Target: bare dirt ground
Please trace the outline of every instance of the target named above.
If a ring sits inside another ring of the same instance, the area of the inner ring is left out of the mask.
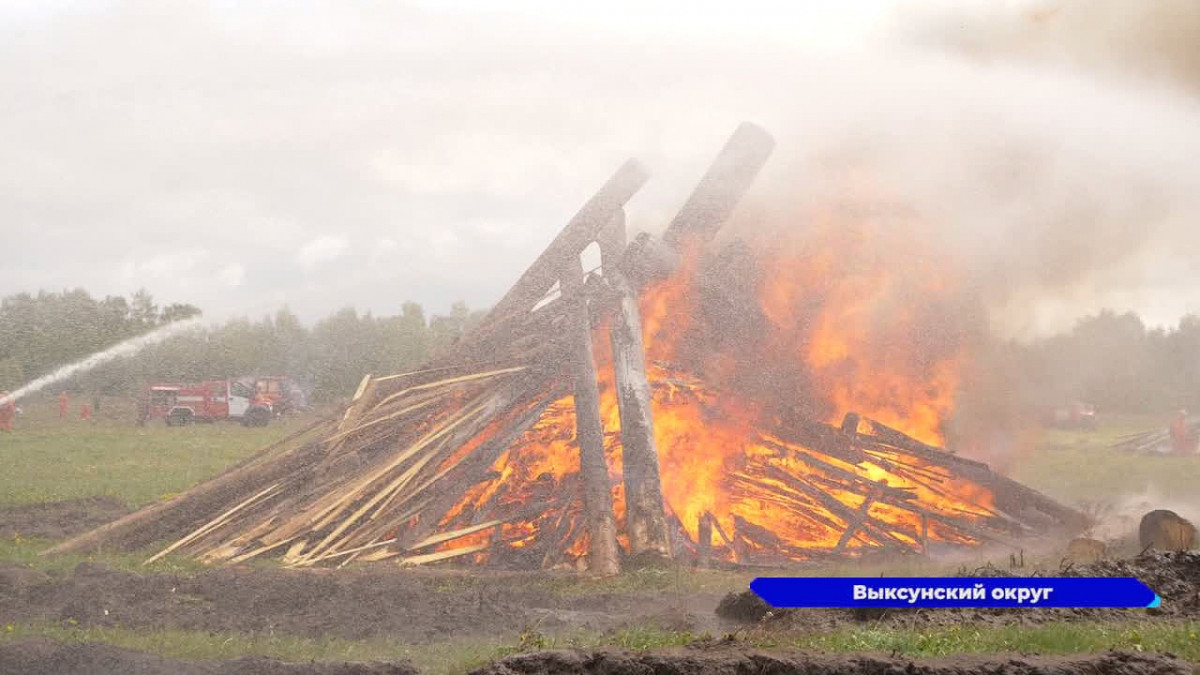
[[[615,651],[552,650],[507,657],[474,671],[474,675],[772,675],[776,674],[833,675],[1178,675],[1193,673],[1193,665],[1169,656],[1117,652],[1071,657],[1027,657],[965,656],[934,659],[912,659],[879,655],[828,655],[799,652],[766,652],[722,645],[694,647],[638,653]],[[336,663],[295,664],[255,656],[225,661],[195,661],[174,659],[98,644],[65,645],[43,640],[29,640],[0,646],[0,672],[30,675],[57,675],[61,673],[87,673],[91,675],[300,675],[414,675],[417,671],[404,662]]]
[[[549,583],[551,575],[489,573],[485,576],[450,570],[286,570],[270,568],[218,568],[193,575],[141,574],[113,569],[99,563],[80,563],[72,572],[48,573],[15,566],[0,567],[0,622],[66,623],[84,627],[154,628],[238,632],[275,631],[306,637],[333,636],[356,640],[384,636],[416,644],[458,637],[513,634],[532,627],[547,634],[559,629],[610,630],[635,621],[689,629],[714,625],[716,619],[712,612],[721,595],[665,597],[662,593],[607,593],[572,596],[556,595]]]
[[[52,502],[0,509],[0,540],[18,536],[26,538],[54,540],[64,539],[94,529],[129,513],[128,507],[120,500],[114,497],[100,496],[64,501]]]
[[[262,657],[249,657],[220,661],[181,660],[100,644],[59,644],[52,641],[38,639],[0,645],[0,673],[35,675],[85,674],[90,675],[388,675],[415,675],[416,670],[406,663],[289,663]]]
[[[504,658],[476,671],[474,675],[577,675],[594,674],[617,675],[771,675],[795,674],[814,675],[1074,675],[1158,675],[1193,673],[1192,664],[1166,656],[1118,652],[1072,657],[989,657],[965,656],[936,659],[913,659],[873,655],[829,655],[798,652],[768,652],[718,645],[713,647],[695,647],[644,653],[609,651],[548,651]]]

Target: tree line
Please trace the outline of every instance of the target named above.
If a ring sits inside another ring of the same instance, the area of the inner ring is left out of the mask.
[[[1019,386],[1029,400],[1043,403],[1076,399],[1094,404],[1099,409],[1112,412],[1158,412],[1182,408],[1195,412],[1200,411],[1200,316],[1186,315],[1173,327],[1147,327],[1137,314],[1104,311],[1078,320],[1072,330],[1024,345],[1009,344],[1004,347],[1013,371],[1020,377]]]
[[[291,376],[318,402],[351,394],[364,373],[394,373],[420,366],[435,349],[456,340],[480,315],[458,301],[447,314],[428,317],[420,304],[407,302],[396,315],[378,316],[346,308],[307,326],[288,308],[258,319],[235,318],[218,325],[199,326],[145,348],[134,357],[113,361],[63,383],[54,388],[108,395],[135,395],[149,382],[187,382],[254,374]],[[142,290],[127,298],[112,295],[98,300],[82,289],[59,292],[21,293],[0,299],[0,389],[10,390],[60,367],[167,324],[200,315],[200,309],[186,304],[157,305],[150,294]]]
[[[299,382],[316,402],[350,395],[364,373],[394,373],[419,367],[437,347],[451,343],[482,316],[457,302],[447,314],[427,317],[422,305],[408,301],[394,315],[376,315],[345,308],[308,326],[287,308],[256,320],[241,318],[191,330],[145,349],[138,356],[110,363],[58,386],[95,394],[131,395],[152,381],[192,381],[255,374],[288,375]],[[1153,412],[1179,408],[1200,411],[1200,317],[1187,315],[1174,327],[1148,328],[1136,314],[1106,311],[1080,319],[1072,330],[1028,343],[992,341],[974,359],[975,376],[964,379],[972,389],[959,399],[963,408],[996,410],[1000,406],[1058,405],[1081,399],[1109,412]],[[199,308],[181,303],[159,306],[147,291],[95,299],[81,288],[57,293],[18,294],[0,299],[0,389],[12,389],[67,364],[168,323],[200,315]]]

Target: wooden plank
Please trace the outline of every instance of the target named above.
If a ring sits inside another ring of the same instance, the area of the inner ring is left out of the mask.
[[[324,440],[326,444],[336,443],[351,435],[378,425],[395,420],[427,408],[440,401],[437,397],[433,397],[391,413],[371,420],[340,432]]]
[[[403,566],[414,566],[432,563],[481,552],[488,549],[489,544],[481,544],[462,548],[402,558],[398,563]]]
[[[235,564],[246,561],[253,558],[273,550],[293,541],[293,539],[286,539],[267,546],[261,546],[246,553],[238,555],[229,560],[229,564]]]
[[[376,408],[381,408],[406,395],[425,390],[467,382],[471,382],[505,375],[514,374],[528,370],[525,366],[512,367],[472,373],[465,375],[442,379],[437,381],[412,386],[390,394],[378,403]]]
[[[456,539],[509,522],[521,518],[522,514],[515,514],[507,519],[494,519],[478,524],[462,528],[452,531],[431,536],[405,549],[411,551],[442,543]]]
[[[233,507],[186,536],[180,539],[145,561],[142,565],[147,565],[200,537],[224,523],[241,510],[273,492],[280,487],[280,483],[275,483]]]

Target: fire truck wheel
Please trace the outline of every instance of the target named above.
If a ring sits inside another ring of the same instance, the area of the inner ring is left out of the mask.
[[[165,419],[167,426],[185,426],[193,421],[191,411],[173,411],[167,415]]]
[[[261,407],[252,407],[246,411],[244,419],[244,424],[249,427],[266,427],[269,423],[271,413],[267,408]]]

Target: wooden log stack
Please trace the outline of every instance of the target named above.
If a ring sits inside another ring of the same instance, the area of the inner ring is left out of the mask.
[[[176,553],[215,563],[237,563],[272,555],[295,567],[389,560],[416,565],[495,554],[503,537],[530,537],[525,530],[535,525],[541,547],[527,557],[537,567],[570,561],[569,549],[583,542],[587,569],[602,576],[619,572],[623,556],[668,558],[687,553],[709,558],[714,535],[739,558],[788,560],[812,554],[739,517],[730,532],[712,513],[701,514],[699,542],[691,542],[677,515],[666,510],[638,301],[642,284],[667,272],[682,255],[709,242],[733,211],[774,149],[774,140],[760,127],[745,123],[737,129],[658,242],[643,236],[626,241],[624,207],[649,177],[637,161],[626,161],[574,217],[479,324],[417,372],[365,377],[343,415],[318,421],[204,484],[51,548],[47,553],[82,552],[100,547],[133,548],[169,541],[152,559]],[[814,450],[801,458],[819,471],[799,477],[769,466],[729,477],[733,484],[795,507],[799,516],[845,531],[830,554],[839,554],[856,541],[882,547],[912,548],[912,540],[926,538],[929,526],[957,529],[967,539],[996,541],[1083,521],[1073,512],[977,464],[923,444],[881,424],[855,420],[839,429],[815,422],[790,426],[790,439]],[[489,494],[475,493],[517,440],[534,431],[549,407],[571,395],[579,469],[567,487],[521,502],[507,502],[502,486]],[[990,488],[998,496],[994,511],[983,524],[956,520],[922,508],[912,494],[837,467],[838,462],[856,464],[869,457],[939,489],[917,467],[934,465]],[[627,552],[621,549],[605,450],[593,340],[596,325],[607,326],[619,415]],[[921,531],[905,536],[871,514],[877,502],[920,515]],[[579,255],[594,242],[601,247],[601,274],[586,276]],[[831,490],[861,496],[854,506],[832,497]]]

